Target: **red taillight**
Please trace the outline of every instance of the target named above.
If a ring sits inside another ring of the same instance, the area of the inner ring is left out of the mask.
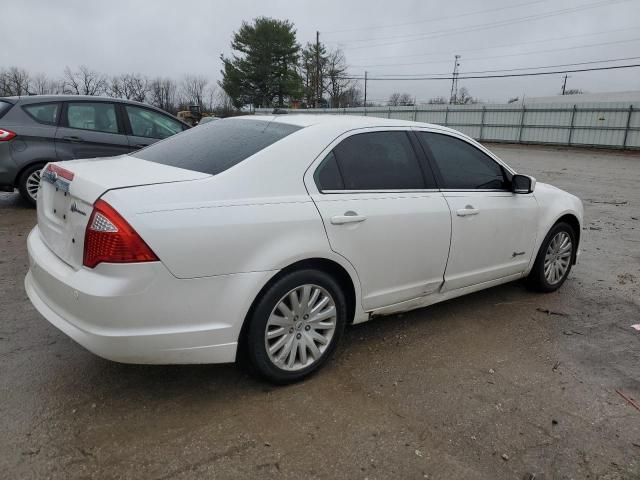
[[[71,181],[74,179],[74,173],[66,169],[54,164],[48,164],[47,169],[49,171],[57,174],[57,176],[66,180]]]
[[[9,141],[16,137],[16,133],[13,132],[8,130],[2,129],[0,129],[0,142]]]
[[[106,202],[102,200],[97,200],[87,226],[85,236],[83,265],[92,269],[101,262],[118,263],[123,263],[157,261],[158,259],[154,253],[138,234],[124,219],[121,215]]]

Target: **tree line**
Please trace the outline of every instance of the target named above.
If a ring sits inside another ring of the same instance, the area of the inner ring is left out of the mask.
[[[82,65],[75,69],[67,66],[60,77],[51,77],[44,73],[33,74],[19,67],[0,69],[0,96],[10,96],[64,94],[97,96],[102,95],[148,103],[173,114],[179,111],[188,109],[188,105],[198,105],[205,111],[228,113],[233,107],[230,99],[223,90],[205,76],[195,75],[185,75],[179,80],[166,77],[150,77],[136,73],[129,73],[110,76]]]

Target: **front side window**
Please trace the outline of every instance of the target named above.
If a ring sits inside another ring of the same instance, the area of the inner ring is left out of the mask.
[[[448,135],[428,132],[417,132],[418,137],[425,148],[431,152],[431,156],[441,174],[444,189],[508,189],[508,182],[503,169],[499,164],[477,148],[462,140]]]
[[[215,175],[228,169],[300,129],[302,127],[274,121],[267,121],[244,118],[230,118],[207,123],[201,126],[186,130],[180,134],[167,139],[131,154],[138,158],[158,163]]]
[[[425,188],[424,177],[414,150],[406,132],[402,131],[388,131],[386,132],[372,132],[353,135],[342,141],[322,163],[317,173],[316,179],[320,190],[344,189],[349,190],[386,190],[419,189]]]
[[[147,109],[134,106],[126,105],[126,111],[131,127],[132,135],[142,137],[159,139],[163,139],[183,131],[183,125],[177,121],[163,114]]]
[[[38,122],[51,125],[57,124],[59,107],[59,103],[48,103],[46,104],[33,104],[25,105],[23,108],[27,113],[31,117]]]
[[[115,104],[106,103],[78,102],[80,103],[68,103],[67,112],[67,123],[70,128],[74,128],[86,130],[91,130],[109,133],[118,133],[118,129]]]

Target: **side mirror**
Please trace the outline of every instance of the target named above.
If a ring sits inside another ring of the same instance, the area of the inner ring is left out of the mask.
[[[512,178],[512,191],[517,194],[525,194],[532,193],[535,188],[536,182],[535,178],[527,175],[515,174]]]

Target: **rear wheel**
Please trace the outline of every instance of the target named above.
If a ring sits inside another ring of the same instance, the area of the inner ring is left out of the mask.
[[[346,322],[347,310],[345,297],[338,283],[327,273],[315,270],[302,270],[285,275],[274,283],[259,300],[251,316],[247,337],[247,354],[251,365],[258,374],[272,382],[282,384],[298,381],[320,368],[333,353],[342,334]]]
[[[546,292],[551,292],[557,290],[565,281],[571,269],[575,252],[576,244],[576,235],[572,227],[568,223],[560,222],[551,229],[544,240],[537,255],[535,263],[527,280],[530,286],[539,291]]]
[[[21,174],[18,180],[18,189],[23,198],[32,206],[36,206],[37,197],[43,165],[42,164],[38,164],[27,167]]]

